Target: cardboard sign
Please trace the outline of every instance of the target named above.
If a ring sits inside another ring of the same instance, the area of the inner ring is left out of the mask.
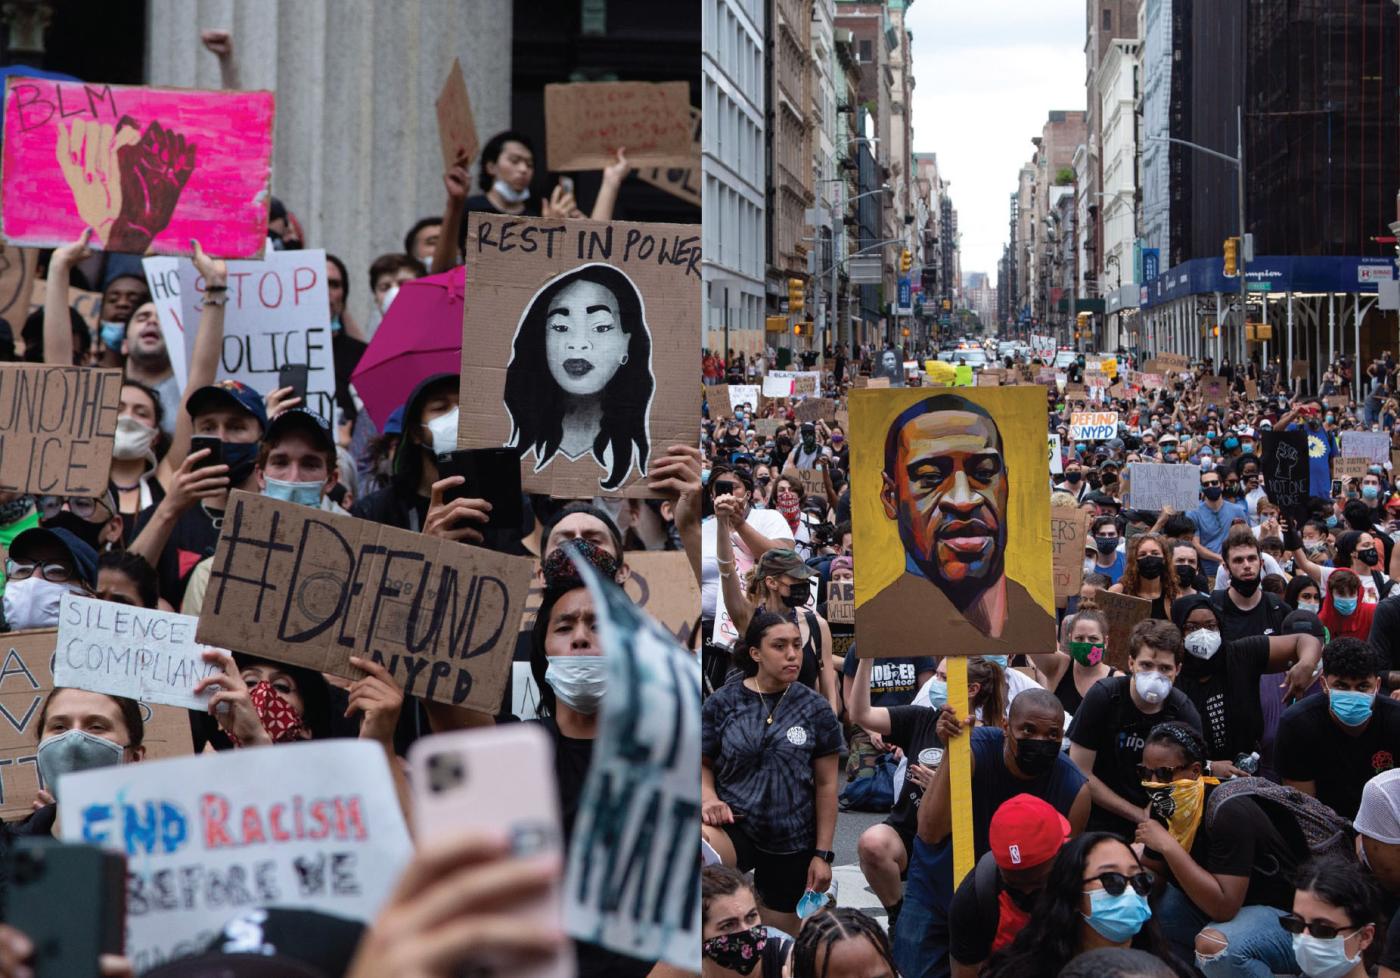
[[[1159,363],[1168,369],[1179,372],[1184,372],[1189,370],[1190,361],[1188,356],[1170,353],[1158,353],[1155,359]]]
[[[628,551],[624,557],[629,572],[623,587],[629,598],[676,637],[676,641],[687,648],[699,617],[700,592],[685,554],[679,551]],[[521,622],[520,632],[530,632],[534,627],[543,596],[543,588],[537,579],[532,579]]]
[[[38,774],[36,751],[40,737],[39,717],[44,701],[54,688],[52,666],[57,638],[56,629],[7,633],[0,637],[0,653],[4,656],[0,669],[0,818],[9,821],[21,819],[31,814],[31,805],[43,785]],[[144,732],[143,742],[147,759],[189,755],[192,750],[190,725],[187,711],[168,707],[142,704]]]
[[[761,394],[761,387],[757,385],[725,385],[728,390],[729,403],[732,411],[736,411],[745,405],[750,410],[756,410],[760,404]]]
[[[1343,480],[1354,478],[1359,479],[1367,473],[1372,462],[1366,457],[1340,455],[1333,458],[1333,478]]]
[[[306,406],[329,421],[335,417],[335,382],[324,249],[272,251],[264,261],[228,262],[228,288],[218,380],[239,380],[266,396],[278,387],[279,370],[290,363],[309,365]],[[144,259],[143,264],[175,375],[183,390],[186,385],[203,306],[204,282],[188,258],[161,257]]]
[[[1290,375],[1292,379],[1306,379],[1309,375],[1309,364],[1307,360],[1301,359],[1296,359],[1292,361]]]
[[[69,286],[68,292],[68,304],[73,311],[77,312],[91,330],[96,330],[99,324],[103,298],[103,293],[83,290]],[[16,327],[21,326],[26,315],[42,312],[46,301],[47,281],[35,278],[32,282],[31,300],[27,314],[20,316],[16,310],[17,319],[9,321]]]
[[[1048,434],[1048,452],[1050,472],[1053,476],[1063,474],[1063,451],[1061,437],[1058,433]]]
[[[673,445],[696,445],[701,393],[693,378],[700,353],[700,238],[698,226],[577,221],[565,222],[470,213],[465,257],[474,283],[466,293],[458,445],[463,448],[511,447],[520,451],[523,488],[564,498],[590,498],[603,493],[648,497],[647,464]]]
[[[1245,378],[1245,394],[1248,401],[1257,401],[1259,398],[1259,394],[1257,382],[1251,378]]]
[[[1266,497],[1280,507],[1284,514],[1297,517],[1306,506],[1309,497],[1310,473],[1308,434],[1303,430],[1273,430],[1261,432],[1260,447],[1261,471]]]
[[[1051,523],[1052,570],[1054,581],[1054,590],[1058,605],[1063,606],[1067,598],[1078,594],[1082,584],[1083,559],[1090,515],[1077,507],[1051,507],[1050,519]]]
[[[1363,458],[1374,464],[1383,464],[1390,460],[1391,442],[1390,434],[1379,432],[1344,430],[1340,436],[1340,451],[1342,456]]]
[[[1163,373],[1157,373],[1142,372],[1135,375],[1139,386],[1142,390],[1151,391],[1161,390],[1165,385],[1165,379]]]
[[[850,499],[855,551],[862,556],[856,584],[856,630],[861,657],[901,656],[923,636],[936,635],[942,652],[958,656],[1050,651],[1055,648],[1055,601],[1051,560],[1045,394],[1039,387],[917,389],[856,392],[850,396]],[[937,505],[937,488],[950,479],[972,487],[955,519]],[[886,461],[886,445],[895,446],[893,464]]]
[[[1199,387],[1203,402],[1207,405],[1213,405],[1219,407],[1226,407],[1229,403],[1229,381],[1225,378],[1214,374],[1200,378]]]
[[[791,474],[795,474],[801,483],[801,488],[804,496],[819,496],[823,498],[827,496],[825,477],[822,470],[818,469],[795,468],[787,470]]]
[[[778,418],[761,418],[754,421],[754,426],[756,433],[765,437],[773,437],[786,426],[786,422],[782,419]]]
[[[366,740],[337,739],[276,747],[229,751],[192,757],[103,768],[63,777],[62,841],[95,845],[123,855],[127,861],[126,953],[138,973],[203,948],[241,911],[280,903],[368,922],[387,900],[413,851],[382,746]]]
[[[1326,407],[1337,409],[1347,409],[1350,403],[1350,399],[1348,395],[1344,394],[1336,394],[1324,397],[1323,400]]]
[[[479,142],[467,86],[459,59],[454,58],[452,67],[436,102],[436,108],[441,148],[445,171],[460,163],[475,162],[478,156]]]
[[[836,401],[830,398],[820,397],[808,397],[796,404],[794,408],[795,417],[800,423],[805,422],[815,423],[819,421],[835,422],[836,418]]]
[[[19,339],[20,330],[29,313],[36,274],[38,251],[30,248],[21,248],[0,242],[0,317],[10,324],[15,340]]]
[[[514,557],[239,491],[232,494],[219,540],[195,640],[352,679],[362,677],[347,661],[353,654],[383,664],[407,694],[492,714],[499,708],[533,564],[530,558]]]
[[[1159,511],[1168,505],[1180,513],[1193,509],[1197,504],[1200,492],[1200,472],[1197,466],[1177,464],[1160,464],[1135,462],[1129,464],[1127,475],[1131,506],[1137,510]]]
[[[602,580],[589,564],[579,567],[594,600],[598,631],[608,667],[608,693],[602,706],[599,729],[574,825],[565,880],[565,930],[572,937],[644,960],[660,960],[697,974],[700,969],[701,904],[697,897],[701,864],[695,853],[695,822],[700,810],[701,673],[698,658],[676,643],[670,634],[637,609],[616,586]]]
[[[690,163],[684,167],[675,166],[642,168],[634,171],[638,178],[696,207],[701,207],[701,152],[701,111],[691,105],[690,112],[692,131],[692,153]]]
[[[716,419],[728,418],[733,416],[734,412],[727,383],[706,387],[703,392],[710,411],[710,417]]]
[[[70,593],[61,599],[58,636],[53,671],[55,684],[199,711],[206,710],[210,692],[195,696],[191,690],[199,680],[223,672],[221,664],[204,662],[201,654],[208,648],[194,641],[197,617],[98,600]]]
[[[627,159],[635,165],[688,167],[693,161],[693,129],[688,81],[661,82],[577,82],[545,85],[544,96],[548,169],[554,172],[601,169],[615,163],[618,147],[625,147]]]
[[[985,368],[976,374],[976,386],[985,387],[994,387],[1001,386],[1004,371],[989,368]]]
[[[771,370],[764,377],[764,396],[801,398],[818,396],[821,391],[821,375],[819,371],[799,371]],[[772,390],[779,391],[785,389],[779,385],[787,381],[787,393],[769,393],[769,380],[775,381]]]
[[[44,248],[73,243],[91,226],[94,247],[133,254],[191,254],[191,239],[197,239],[208,254],[225,257],[260,257],[267,237],[274,107],[271,91],[205,91],[97,84],[12,76],[7,80],[0,185],[4,203],[0,231],[9,243]]]
[[[1071,429],[1070,436],[1077,441],[1099,441],[1112,439],[1117,436],[1118,422],[1118,412],[1074,412],[1071,416]]]
[[[836,624],[854,624],[854,581],[845,581],[839,582],[833,581],[828,584],[828,597],[826,606],[828,622]]]
[[[868,389],[887,389],[891,387],[891,382],[889,377],[870,377],[864,386]]]
[[[99,496],[106,491],[120,399],[121,371],[115,370],[49,365],[0,364],[0,490],[56,495]]]
[[[1088,388],[1108,388],[1112,382],[1111,378],[1104,372],[1090,369],[1086,369],[1084,373],[1084,385]]]
[[[1108,649],[1104,661],[1122,671],[1127,672],[1129,638],[1134,626],[1151,615],[1151,600],[1114,592],[1099,587],[1094,593],[1094,600],[1109,623]]]

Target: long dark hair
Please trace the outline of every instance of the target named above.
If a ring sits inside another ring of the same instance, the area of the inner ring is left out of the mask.
[[[649,451],[648,414],[655,386],[651,370],[651,343],[640,292],[626,275],[610,265],[590,262],[553,279],[538,292],[526,310],[517,329],[505,383],[504,402],[513,424],[509,445],[518,449],[521,458],[533,451],[537,458],[536,471],[544,467],[560,449],[569,396],[555,381],[547,366],[546,333],[548,312],[554,296],[577,280],[589,281],[609,289],[618,300],[620,326],[629,339],[626,363],[621,365],[602,393],[602,421],[591,451],[599,464],[606,467],[605,452],[612,449],[611,471],[600,483],[603,489],[617,489],[631,468],[635,448],[639,472],[645,474]]]
[[[764,635],[773,627],[793,624],[789,619],[760,607],[753,615],[744,634],[734,644],[732,655],[734,665],[746,678],[754,676],[758,673],[758,664],[751,654],[752,650],[760,648]]]
[[[983,973],[991,978],[1056,978],[1063,967],[1081,952],[1080,938],[1083,915],[1081,910],[1084,872],[1091,851],[1100,843],[1112,841],[1127,845],[1118,835],[1106,832],[1089,832],[1067,842],[1056,857],[1045,887],[1037,899],[1027,924],[1010,944],[993,954]],[[1173,956],[1155,921],[1150,918],[1132,941],[1132,946],[1149,952],[1165,961],[1181,975],[1187,974]]]

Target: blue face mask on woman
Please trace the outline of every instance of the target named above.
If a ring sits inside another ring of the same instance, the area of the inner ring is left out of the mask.
[[[1129,887],[1116,897],[1103,890],[1089,891],[1091,911],[1085,918],[1090,925],[1107,940],[1116,943],[1123,943],[1136,936],[1151,915],[1151,910],[1145,898]]]
[[[1333,600],[1334,606],[1339,613],[1344,616],[1350,616],[1356,611],[1358,604],[1358,597],[1344,597],[1334,596]]]

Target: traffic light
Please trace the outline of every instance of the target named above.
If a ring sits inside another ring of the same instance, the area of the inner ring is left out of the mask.
[[[900,261],[900,273],[906,275],[910,272],[912,265],[912,252],[907,248],[902,251]]]
[[[1077,314],[1077,328],[1081,330],[1088,330],[1092,314],[1086,311],[1082,311]]]
[[[791,277],[788,281],[788,290],[789,312],[795,314],[801,313],[805,307],[805,282],[801,279]]]
[[[793,336],[810,336],[814,335],[814,324],[810,321],[800,321],[793,324]]]
[[[1237,266],[1239,241],[1238,237],[1230,237],[1224,241],[1224,276],[1229,277],[1236,277],[1238,273],[1238,264]]]

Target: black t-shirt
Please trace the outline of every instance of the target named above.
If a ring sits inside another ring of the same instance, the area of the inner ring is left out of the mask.
[[[870,704],[877,707],[896,707],[910,705],[919,689],[918,675],[923,672],[934,672],[938,665],[932,657],[904,657],[873,660],[870,687]],[[859,661],[855,654],[853,645],[846,655],[843,673],[848,686],[853,682]]]
[[[1264,727],[1262,711],[1259,699],[1259,680],[1268,670],[1269,638],[1262,635],[1225,642],[1212,658],[1204,661],[1188,654],[1175,684],[1189,699],[1203,721],[1209,759],[1234,761],[1238,755],[1259,750]]]
[[[815,840],[815,759],[839,753],[844,745],[839,722],[827,701],[809,688],[794,681],[783,694],[759,694],[740,682],[727,684],[705,700],[702,717],[702,757],[711,763],[718,797],[730,806],[737,824],[760,850],[775,853],[790,853],[813,848]]]
[[[1397,910],[1391,920],[1386,936],[1385,944],[1378,962],[1379,967],[1385,968],[1395,971],[1400,971],[1400,910]]]
[[[1381,695],[1376,697],[1371,718],[1359,733],[1348,732],[1331,716],[1327,694],[1320,692],[1308,696],[1287,709],[1282,716],[1275,745],[1275,765],[1281,778],[1293,781],[1313,781],[1316,785],[1316,797],[1344,818],[1355,818],[1365,783],[1376,775],[1395,767],[1395,757],[1400,754],[1400,703]]]
[[[1072,743],[1097,752],[1092,773],[1109,788],[1134,805],[1146,806],[1148,797],[1140,782],[1136,769],[1141,760],[1146,738],[1154,726],[1167,721],[1182,721],[1200,732],[1202,726],[1199,714],[1182,690],[1173,688],[1156,713],[1146,714],[1138,709],[1129,692],[1130,674],[1099,681],[1090,689],[1072,720],[1067,734]],[[1131,832],[1134,827],[1126,820],[1096,805],[1091,816],[1091,828],[1117,832]]]
[[[1265,905],[1291,911],[1295,889],[1292,882],[1298,866],[1307,853],[1301,832],[1294,826],[1288,839],[1258,801],[1246,796],[1240,796],[1225,802],[1208,831],[1203,819],[1190,853],[1195,862],[1213,874],[1248,878],[1249,882],[1244,901],[1245,905]],[[1212,787],[1208,785],[1204,804],[1208,802]],[[1280,817],[1288,817],[1281,810]]]
[[[1400,593],[1379,601],[1374,610],[1368,643],[1382,656],[1386,668],[1391,671],[1400,670]]]
[[[1228,595],[1228,589],[1211,591],[1211,601],[1220,613],[1222,640],[1227,642],[1242,638],[1280,633],[1283,620],[1291,610],[1278,596],[1267,592],[1261,593],[1261,599],[1255,607],[1247,611],[1241,610]]]
[[[1004,884],[999,871],[988,873],[979,872],[983,860],[991,859],[991,854],[984,854],[973,871],[967,875],[957,887],[948,910],[949,953],[952,960],[968,966],[986,961],[991,955],[1000,923],[1000,897]],[[995,892],[988,894],[981,893],[978,886],[983,883],[990,883]],[[996,908],[995,915],[986,911],[990,908]]]
[[[928,707],[910,705],[889,707],[891,731],[885,742],[902,748],[910,764],[919,763],[936,766],[936,758],[926,753],[932,750],[943,750],[943,745],[935,731],[939,711]],[[896,797],[891,814],[885,821],[907,838],[917,832],[917,811],[924,790],[915,780],[906,774],[900,794]]]
[[[195,505],[185,512],[176,523],[158,561],[157,570],[160,594],[176,608],[180,608],[189,574],[197,563],[215,552],[223,513],[216,510],[208,510],[202,505]],[[140,533],[149,522],[156,509],[154,503],[136,516],[136,535]]]
[[[591,762],[594,740],[567,737],[560,731],[554,718],[542,717],[536,721],[549,735],[554,745],[555,771],[560,803],[565,842],[572,839],[574,822],[577,815],[583,789]]]

